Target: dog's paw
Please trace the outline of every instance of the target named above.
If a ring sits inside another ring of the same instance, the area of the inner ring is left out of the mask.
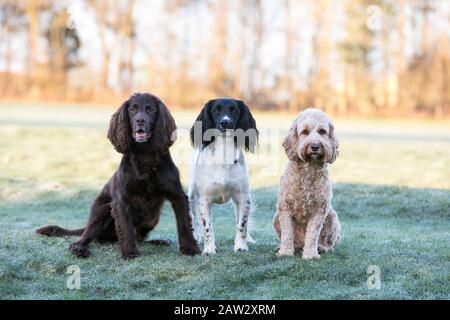
[[[205,246],[202,254],[205,255],[211,255],[216,254],[216,246]]]
[[[234,252],[237,252],[248,251],[248,245],[246,241],[242,240],[238,241],[236,241],[234,247]]]
[[[78,257],[85,258],[89,257],[91,253],[87,246],[79,244],[80,243],[76,242],[70,245],[69,249],[72,253]]]
[[[138,251],[131,251],[133,252],[129,252],[122,254],[122,257],[123,259],[129,261],[127,260],[132,260],[141,256],[141,253]]]
[[[280,248],[280,250],[279,248],[276,254],[278,257],[289,256],[293,256],[294,254],[294,249],[284,249]]]
[[[191,246],[181,246],[180,248],[180,252],[184,255],[194,256],[195,255],[200,254],[200,250],[198,246],[197,245],[193,245]]]
[[[318,247],[318,253],[320,254],[329,252],[333,252],[334,251],[333,247],[327,246],[327,247],[320,245]]]
[[[247,246],[243,247],[236,247],[235,245],[234,250],[234,252],[247,252],[249,250]]]
[[[302,257],[303,260],[309,260],[320,259],[320,255],[316,252],[310,253],[312,252],[303,252]]]

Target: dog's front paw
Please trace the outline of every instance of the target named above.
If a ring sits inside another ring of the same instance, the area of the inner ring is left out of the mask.
[[[333,247],[328,246],[324,246],[320,245],[318,247],[318,253],[320,254],[329,252],[333,252]]]
[[[75,242],[70,245],[69,249],[72,253],[78,257],[85,258],[89,257],[90,256],[90,252],[87,246],[81,244],[77,242]]]
[[[134,251],[126,252],[122,254],[122,258],[125,260],[132,260],[141,256],[141,254],[138,250]]]
[[[277,252],[276,254],[278,257],[289,256],[293,256],[294,254],[294,249],[289,248],[285,249],[287,248],[282,248],[280,247]]]
[[[234,246],[234,250],[235,252],[242,251],[248,251],[248,246],[247,241],[246,241],[242,239],[236,239]]]
[[[305,260],[307,260],[320,259],[320,255],[316,252],[306,252],[304,251],[302,255],[302,259]]]
[[[181,246],[180,248],[180,252],[184,255],[188,255],[193,256],[199,254],[200,254],[200,250],[198,246],[198,245],[194,244],[196,245],[188,246]]]
[[[208,245],[210,246],[205,246],[202,254],[205,255],[211,255],[216,254],[216,246],[214,245]]]

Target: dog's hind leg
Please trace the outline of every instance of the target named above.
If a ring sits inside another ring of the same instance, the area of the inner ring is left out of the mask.
[[[94,202],[91,208],[89,220],[79,240],[71,244],[69,248],[74,255],[85,258],[89,256],[90,252],[88,246],[94,240],[99,239],[103,241],[112,240],[116,239],[115,229],[111,228],[112,224],[111,209],[109,199],[105,199],[99,196]]]

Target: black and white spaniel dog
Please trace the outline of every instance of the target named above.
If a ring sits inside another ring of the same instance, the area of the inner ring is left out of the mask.
[[[241,101],[229,98],[221,98],[210,101],[203,107],[190,132],[192,143],[195,149],[193,154],[190,183],[188,193],[194,230],[194,235],[197,240],[204,239],[204,247],[203,254],[216,254],[215,240],[211,220],[211,208],[213,204],[222,204],[232,200],[235,206],[236,222],[237,227],[234,247],[234,251],[248,251],[248,242],[253,242],[247,230],[252,203],[250,191],[248,171],[243,150],[254,152],[258,141],[258,132],[255,121],[248,107]]]

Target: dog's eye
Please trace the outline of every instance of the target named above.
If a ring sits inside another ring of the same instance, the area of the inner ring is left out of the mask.
[[[325,129],[322,129],[318,130],[318,132],[320,135],[324,135],[328,133],[327,132]]]
[[[214,111],[214,113],[218,114],[219,113],[221,112],[220,108],[216,108]]]
[[[236,115],[237,114],[237,110],[236,109],[232,109],[231,112],[231,114]]]
[[[135,104],[133,105],[129,108],[130,113],[131,112],[136,112],[136,111],[138,108],[139,107]]]
[[[309,133],[308,129],[304,129],[301,133],[303,135],[308,135]]]

